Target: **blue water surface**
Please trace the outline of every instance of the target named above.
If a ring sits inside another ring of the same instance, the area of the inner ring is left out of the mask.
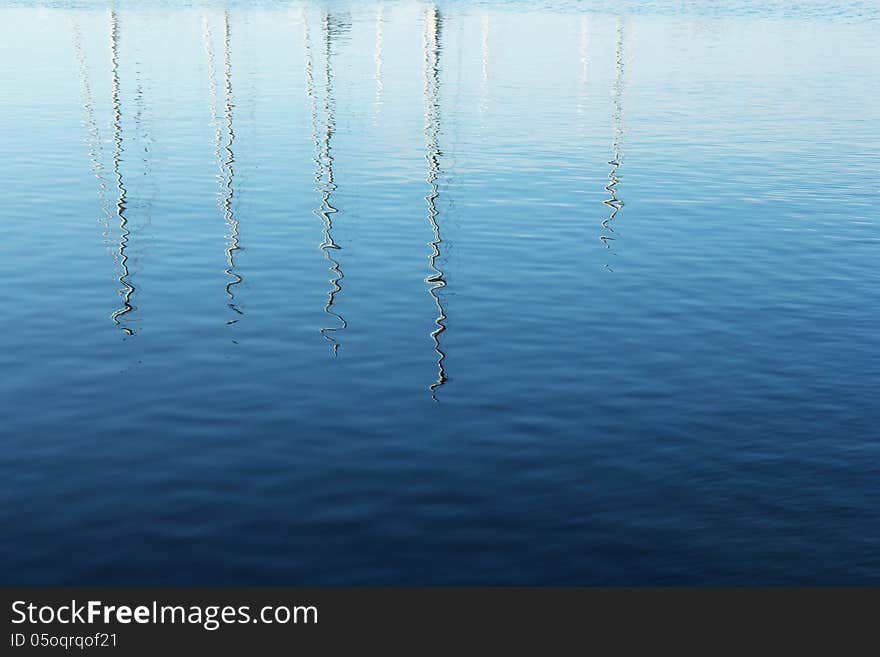
[[[21,2],[0,4],[0,237],[0,584],[880,584],[880,54],[880,9],[873,3],[766,2],[540,3],[514,2]]]

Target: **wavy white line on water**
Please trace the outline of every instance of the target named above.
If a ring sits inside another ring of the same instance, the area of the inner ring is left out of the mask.
[[[624,25],[622,19],[617,20],[617,32],[615,60],[615,80],[613,86],[613,118],[614,134],[612,144],[612,159],[607,162],[611,167],[608,176],[609,181],[604,188],[610,197],[604,200],[603,204],[611,208],[610,214],[602,221],[601,226],[607,232],[599,237],[607,249],[611,249],[611,241],[615,239],[611,234],[615,233],[612,223],[625,203],[617,195],[617,187],[620,181],[618,173],[622,160],[622,143],[624,138],[623,97],[625,82],[624,38]],[[605,263],[605,270],[614,271],[609,263]]]
[[[333,309],[337,294],[341,292],[344,275],[338,260],[331,256],[331,250],[342,249],[333,239],[333,215],[339,211],[331,202],[332,193],[336,188],[333,170],[332,137],[335,131],[335,122],[332,80],[332,35],[330,14],[326,11],[322,13],[321,25],[324,62],[324,72],[323,127],[319,126],[318,105],[308,17],[303,15],[306,80],[306,92],[309,99],[312,124],[312,137],[314,146],[315,176],[316,190],[320,196],[320,204],[313,212],[322,220],[322,240],[319,246],[329,264],[330,285],[323,311],[338,322],[338,326],[322,327],[319,332],[331,344],[333,356],[338,355],[339,341],[334,334],[347,328],[347,320]]]
[[[117,197],[115,204],[115,214],[119,221],[120,237],[117,249],[118,263],[120,270],[118,279],[120,286],[118,293],[122,300],[122,306],[111,313],[111,319],[126,335],[131,336],[135,332],[123,322],[135,308],[131,301],[135,288],[130,279],[127,250],[131,234],[125,213],[127,191],[124,184],[120,166],[124,150],[122,134],[122,118],[120,94],[119,55],[119,22],[115,10],[109,12],[110,30],[111,72],[111,93],[113,136],[112,168],[116,179]]]
[[[440,72],[439,60],[442,20],[436,7],[432,6],[425,11],[423,42],[424,51],[425,115],[426,156],[428,167],[427,181],[431,188],[425,198],[428,208],[428,219],[434,238],[428,243],[431,250],[429,257],[429,266],[432,272],[424,281],[430,286],[428,291],[437,308],[438,314],[435,320],[435,327],[430,334],[437,357],[437,379],[429,386],[432,396],[436,401],[436,390],[448,380],[444,363],[446,356],[440,345],[440,336],[446,329],[447,317],[438,291],[447,285],[443,271],[436,265],[442,241],[438,219],[439,212],[436,205],[436,200],[439,195],[438,178],[440,172],[438,139],[440,130],[439,102]]]

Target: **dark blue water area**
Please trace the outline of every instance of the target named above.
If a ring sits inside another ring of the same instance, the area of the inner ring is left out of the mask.
[[[0,268],[0,580],[4,584],[505,584],[880,584],[880,272],[880,104],[877,100],[876,12],[715,11],[696,3],[676,14],[627,8],[623,14],[513,3],[404,4],[297,4],[130,7],[17,4],[0,10],[2,37]]]

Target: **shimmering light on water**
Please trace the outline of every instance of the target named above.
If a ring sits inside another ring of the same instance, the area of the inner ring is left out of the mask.
[[[880,11],[874,3],[524,3],[169,2],[146,7],[134,2],[8,2],[0,6],[0,178],[3,188],[0,282],[0,510],[2,583],[503,584],[880,583],[880,408],[876,400],[880,370],[880,63],[876,48]]]

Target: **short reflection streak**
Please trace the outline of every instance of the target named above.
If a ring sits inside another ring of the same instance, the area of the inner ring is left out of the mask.
[[[615,233],[611,224],[624,204],[617,194],[617,186],[620,180],[618,173],[622,160],[622,144],[624,136],[623,119],[623,95],[625,83],[624,38],[624,29],[622,20],[618,19],[617,26],[616,53],[616,71],[613,89],[613,116],[614,134],[612,144],[612,159],[607,162],[611,167],[608,176],[609,183],[604,187],[610,197],[602,202],[611,209],[609,216],[602,221],[602,227],[607,233],[600,236],[600,240],[610,249],[610,241],[616,239],[608,233]],[[604,268],[611,270],[610,264],[606,264]]]
[[[448,380],[445,370],[445,353],[441,347],[440,336],[446,329],[447,318],[439,291],[446,286],[444,273],[437,265],[437,259],[441,253],[442,238],[438,218],[439,213],[435,201],[439,197],[438,179],[440,172],[438,139],[440,131],[440,112],[439,101],[440,79],[439,75],[440,33],[442,25],[442,19],[436,7],[431,7],[426,11],[424,30],[424,94],[425,116],[426,157],[428,167],[427,180],[431,189],[425,197],[428,208],[428,220],[434,237],[429,244],[431,251],[429,258],[429,266],[432,272],[425,280],[429,287],[428,291],[437,308],[438,314],[435,320],[436,328],[429,333],[437,356],[437,380],[429,386],[432,398],[436,400],[436,390]]]
[[[133,245],[133,250],[131,259],[137,272],[140,259],[144,256],[146,248],[150,246],[150,231],[152,224],[152,210],[157,190],[155,182],[152,176],[151,149],[156,140],[152,135],[152,114],[149,110],[146,101],[151,92],[151,83],[141,72],[142,65],[139,57],[135,69],[135,88],[134,101],[135,111],[133,117],[135,139],[139,141],[139,146],[141,153],[142,174],[140,178],[148,191],[142,198],[142,204],[139,209],[142,219],[132,231],[132,237],[137,237]]]
[[[374,120],[377,119],[382,107],[383,85],[383,5],[379,4],[377,7],[376,22],[376,41],[374,61],[376,66],[374,75],[376,84],[374,107],[375,105]]]
[[[324,12],[321,19],[322,41],[324,61],[323,125],[320,125],[310,32],[307,17],[303,17],[306,76],[306,90],[310,103],[314,149],[316,191],[320,194],[320,203],[314,212],[321,219],[323,227],[322,238],[319,248],[323,251],[331,272],[330,287],[324,307],[324,312],[336,320],[338,326],[322,327],[319,332],[331,345],[333,354],[338,355],[339,343],[335,334],[347,328],[347,321],[333,309],[337,294],[341,292],[344,275],[338,261],[330,253],[341,248],[333,239],[333,217],[338,211],[331,203],[332,192],[336,190],[333,169],[332,139],[335,129],[335,111],[332,84],[332,48],[331,19],[328,13]]]
[[[579,46],[581,67],[578,87],[579,87],[577,106],[578,115],[583,116],[586,109],[586,105],[589,65],[589,41],[588,20],[586,16],[581,17]]]
[[[488,108],[489,67],[490,49],[490,44],[489,40],[490,34],[490,26],[488,13],[482,16],[481,35],[481,72],[480,95],[480,101],[479,110],[481,114],[486,112]]]
[[[111,219],[110,204],[108,197],[108,182],[104,172],[104,154],[100,132],[95,116],[94,105],[89,78],[89,69],[83,47],[81,30],[77,21],[73,18],[72,25],[74,50],[78,66],[80,83],[80,93],[83,112],[83,124],[86,129],[92,173],[98,181],[98,194],[101,212],[102,235],[105,243],[109,244],[110,219]]]
[[[218,168],[217,180],[222,186],[225,175],[223,160],[222,128],[217,110],[218,88],[216,77],[216,61],[213,48],[213,35],[210,27],[210,23],[207,15],[203,15],[203,34],[204,48],[207,61],[209,108],[211,120],[211,125],[214,135],[214,152]],[[218,205],[222,207],[223,194],[218,192]]]
[[[122,135],[122,116],[121,109],[118,46],[119,38],[119,22],[115,11],[111,10],[109,15],[110,25],[111,73],[111,86],[113,141],[112,164],[118,194],[115,206],[115,214],[119,221],[120,237],[117,253],[120,274],[118,278],[121,287],[118,293],[122,299],[123,305],[112,313],[111,317],[115,324],[127,335],[133,335],[134,331],[125,324],[126,316],[135,309],[131,301],[135,288],[130,280],[127,251],[130,235],[126,213],[126,188],[123,181],[120,165],[124,149]]]

